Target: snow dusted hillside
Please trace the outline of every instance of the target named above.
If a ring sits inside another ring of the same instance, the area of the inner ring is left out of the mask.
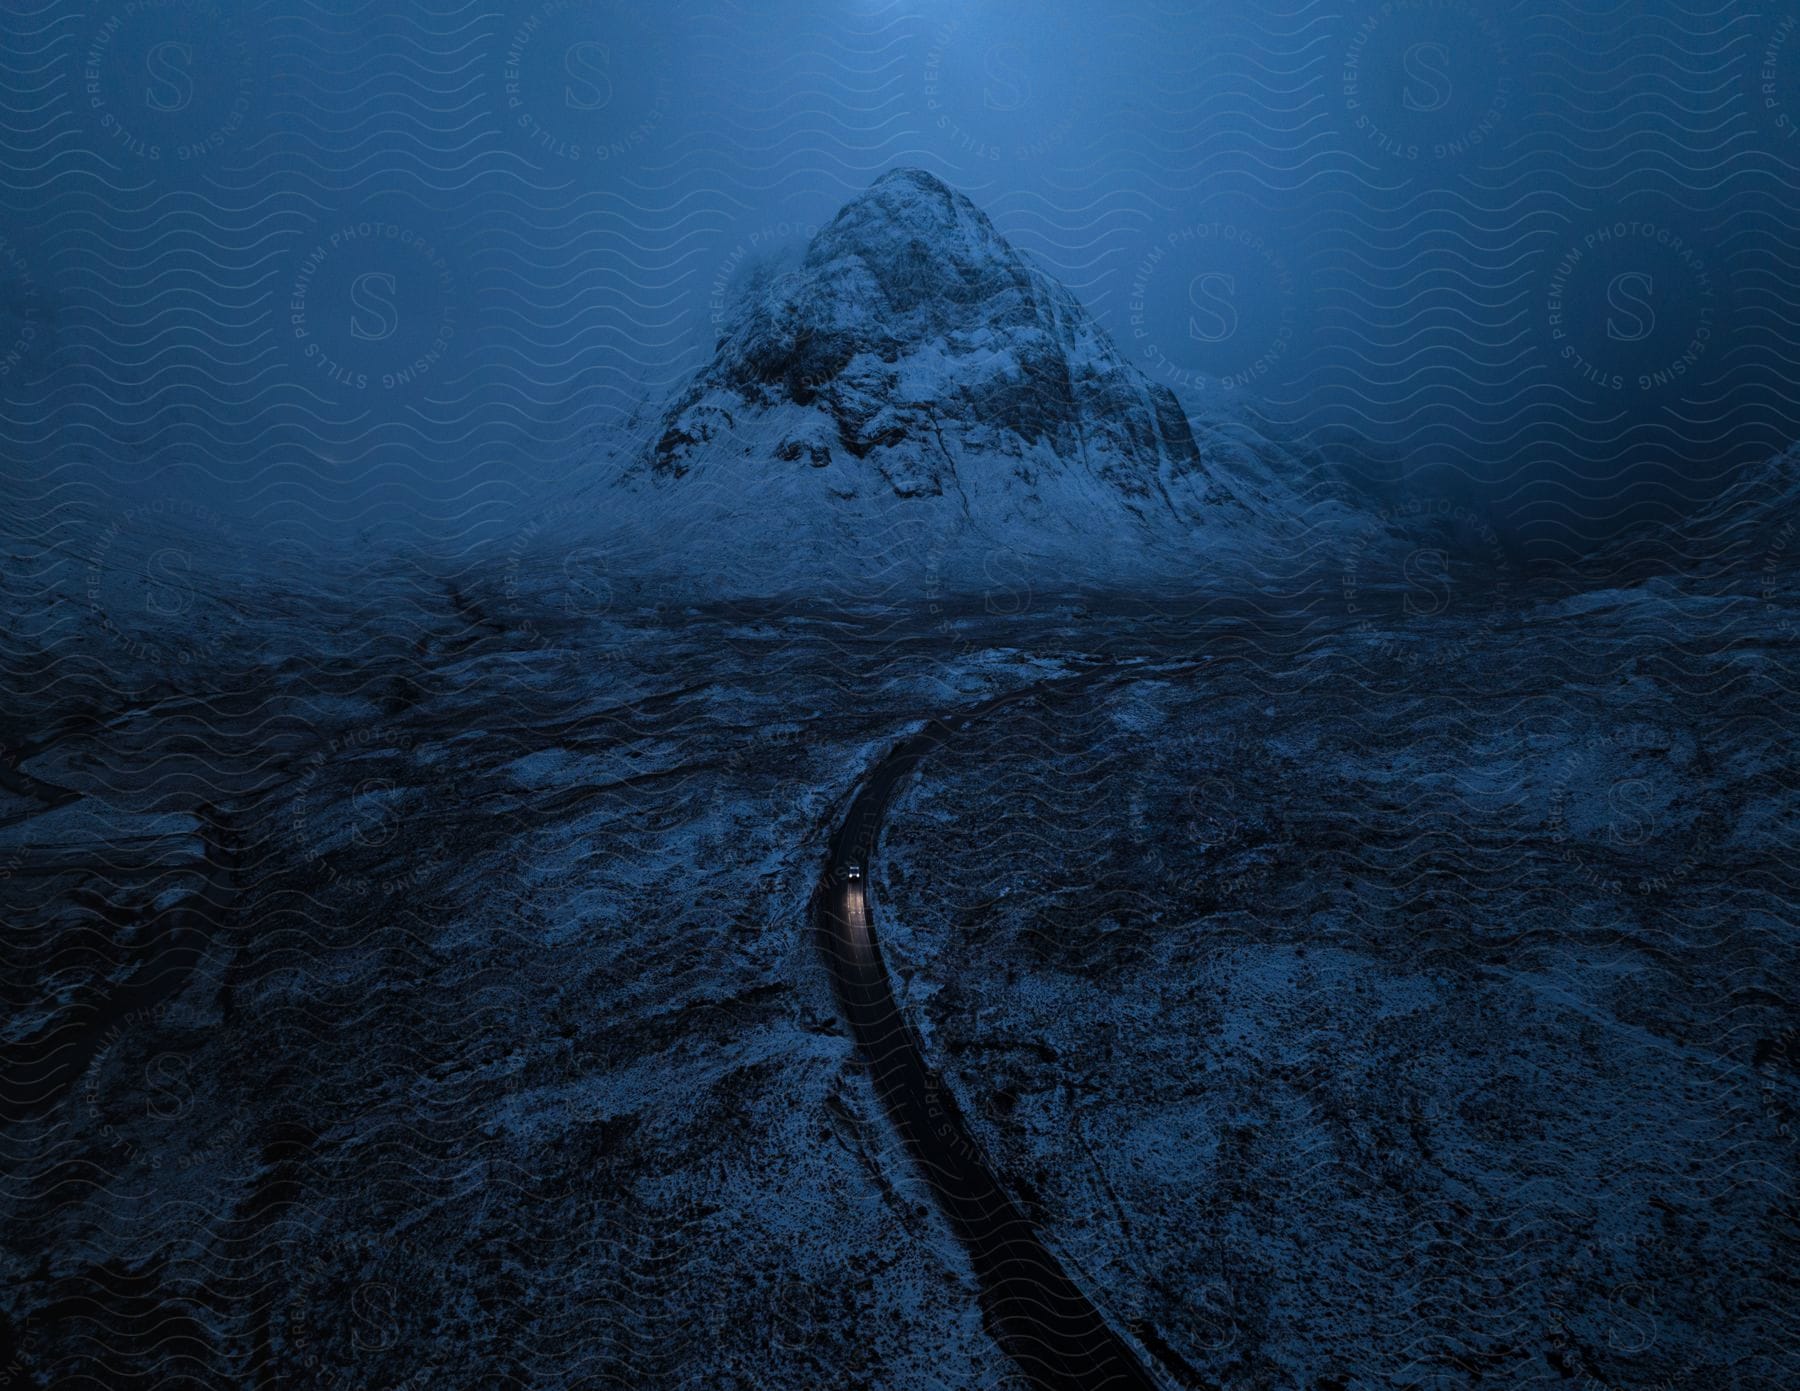
[[[1377,527],[1339,502],[1313,504],[1267,468],[1266,444],[1225,425],[1197,436],[1176,396],[1135,369],[1068,290],[1027,262],[968,199],[918,169],[884,175],[814,239],[798,266],[752,295],[728,324],[716,354],[600,487],[594,511],[620,524],[613,549],[634,559],[627,568],[697,575],[728,591],[831,593],[841,582],[866,595],[893,585],[981,586],[996,575],[1080,584],[1172,579],[1219,567],[1292,570],[1321,536]]]

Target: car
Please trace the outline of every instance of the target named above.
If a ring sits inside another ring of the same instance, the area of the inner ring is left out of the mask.
[[[844,867],[845,879],[853,881],[861,881],[863,872],[860,864],[850,863]]]

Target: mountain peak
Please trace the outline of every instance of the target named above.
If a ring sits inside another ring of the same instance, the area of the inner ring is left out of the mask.
[[[1030,269],[971,200],[920,169],[902,169],[888,173],[850,203],[814,239],[805,257],[805,268],[821,278],[836,297],[849,300],[854,318],[873,308],[882,313],[899,333],[911,329],[933,333],[949,326],[943,322],[916,323],[907,318],[922,307],[932,307],[953,319],[968,320],[956,306],[971,306],[988,315],[1018,310],[1017,299],[1030,293]],[[833,312],[834,322],[846,316]]]
[[[905,184],[935,195],[953,199],[963,197],[947,184],[924,169],[914,166],[904,166],[880,175],[870,187],[867,193],[872,193],[890,184]]]
[[[882,174],[862,193],[845,205],[845,211],[865,202],[879,202],[884,198],[905,200],[910,199],[929,200],[947,211],[960,206],[979,212],[967,197],[926,170],[916,167],[900,167]]]
[[[734,564],[756,564],[767,537],[787,534],[809,550],[851,557],[879,537],[882,544],[946,564],[1000,551],[1131,568],[1185,564],[1202,532],[1218,547],[1251,522],[1251,510],[1207,466],[1178,398],[1132,366],[1071,293],[1016,251],[972,201],[922,169],[901,168],[882,175],[815,236],[797,267],[757,290],[728,322],[713,359],[667,407],[658,430],[619,481],[678,514],[698,497],[741,522],[742,543],[709,530],[707,543],[731,552]]]
[[[919,437],[922,412],[942,422],[978,427],[984,445],[1034,444],[1048,435],[1056,448],[1078,448],[1081,438],[1123,425],[1178,463],[1192,459],[1194,445],[1174,396],[1142,380],[1068,291],[1025,261],[972,201],[922,169],[902,168],[881,177],[815,236],[798,267],[751,298],[729,327],[712,365],[703,371],[677,415],[714,390],[729,389],[757,406],[826,404],[843,448],[856,458]],[[693,436],[678,427],[658,446],[659,466],[683,471],[678,455]]]
[[[882,228],[954,243],[968,242],[993,251],[1006,246],[988,219],[970,199],[927,172],[916,168],[901,168],[881,176],[869,188],[846,204],[818,240],[834,241],[833,234],[858,236]]]

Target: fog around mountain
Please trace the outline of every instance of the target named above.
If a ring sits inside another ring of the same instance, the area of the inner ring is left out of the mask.
[[[884,171],[922,167],[977,201],[1006,238],[1082,303],[1130,361],[1202,418],[1249,411],[1263,433],[1381,487],[1399,483],[1481,513],[1532,563],[1568,564],[1635,526],[1675,522],[1800,436],[1789,378],[1800,314],[1791,294],[1795,165],[1791,17],[1666,1],[1598,11],[1402,3],[1346,10],[930,3],[423,6],[388,11],[333,1],[237,9],[210,24],[182,5],[88,14],[55,3],[29,12],[6,63],[17,155],[0,208],[0,334],[6,443],[24,529],[53,527],[70,507],[98,526],[118,501],[205,506],[306,550],[374,531],[447,541],[512,535],[582,478],[592,439],[616,437],[708,361],[750,266],[793,254]]]
[[[613,522],[603,536],[618,572],[697,577],[709,593],[818,595],[845,585],[864,594],[981,589],[1002,573],[1046,587],[1195,588],[1234,569],[1303,569],[1312,551],[1372,544],[1399,546],[1398,530],[1336,497],[1313,463],[1291,454],[1259,468],[1246,431],[1225,420],[1190,423],[1177,396],[1136,368],[1070,292],[1020,256],[969,199],[921,170],[887,173],[820,230],[797,261],[743,293],[726,320],[714,360],[650,417],[654,424],[599,465],[603,478],[572,511]]]

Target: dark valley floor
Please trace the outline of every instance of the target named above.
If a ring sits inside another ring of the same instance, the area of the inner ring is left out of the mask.
[[[1005,1386],[1019,1375],[985,1324],[972,1266],[888,1123],[838,1014],[806,914],[831,833],[864,773],[909,732],[1017,689],[1032,695],[968,723],[902,787],[866,871],[895,996],[999,1181],[1105,1315],[1171,1385],[1324,1388],[1574,1385],[1792,1385],[1796,1060],[1794,590],[1754,576],[1555,594],[1453,595],[1439,614],[1364,575],[1349,607],[1342,573],[1282,598],[1134,606],[1040,595],[857,609],[639,605],[565,569],[527,565],[454,583],[399,568],[330,593],[275,583],[196,606],[183,654],[71,617],[35,661],[16,630],[0,841],[7,912],[4,1330],[14,1385]]]

